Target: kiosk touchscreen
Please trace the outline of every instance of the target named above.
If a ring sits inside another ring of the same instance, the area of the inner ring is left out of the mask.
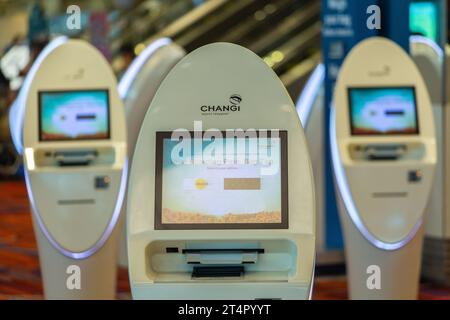
[[[24,159],[26,183],[33,213],[33,222],[37,240],[45,295],[46,299],[111,299],[115,298],[117,248],[118,236],[116,225],[119,217],[126,184],[126,137],[125,118],[114,75],[105,59],[94,47],[80,40],[66,40],[44,51],[45,56],[38,59],[39,65],[33,65],[33,77],[22,93],[24,101],[18,99],[16,114],[24,116],[15,120],[22,125],[19,136],[23,136]]]
[[[426,86],[416,65],[401,48],[389,40],[376,37],[362,42],[351,51],[343,65],[337,82],[331,119],[331,146],[336,185],[338,190],[341,222],[343,226],[350,297],[354,299],[417,299],[422,247],[424,214],[432,186],[437,155],[432,106]]]
[[[206,45],[191,53],[176,65],[162,83],[146,114],[138,139],[132,165],[127,203],[129,271],[133,298],[138,299],[306,299],[310,297],[314,264],[315,206],[312,170],[304,134],[294,106],[287,92],[273,71],[256,55],[240,46],[224,43]]]
[[[185,55],[185,51],[179,46],[167,38],[162,38],[153,42],[148,46],[136,58],[124,74],[119,83],[118,88],[119,94],[123,101],[125,109],[127,125],[128,159],[129,167],[131,163],[137,138],[146,112],[155,94],[161,83],[168,73]],[[128,266],[128,259],[126,247],[126,224],[124,223],[121,231],[119,257],[119,264],[122,266]],[[122,207],[122,220],[125,216],[126,208],[124,203]]]

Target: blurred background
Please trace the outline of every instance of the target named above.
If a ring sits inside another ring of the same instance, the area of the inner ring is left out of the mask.
[[[0,0],[0,183],[0,202],[0,298],[43,297],[36,246],[32,228],[28,200],[24,183],[20,156],[16,154],[9,132],[8,113],[28,71],[38,55],[50,40],[60,35],[84,39],[99,49],[110,63],[119,80],[133,60],[154,40],[163,37],[168,37],[189,52],[205,44],[221,41],[239,44],[255,52],[276,72],[286,87],[294,102],[298,100],[307,81],[322,61],[322,42],[322,6],[325,0],[77,0]],[[346,298],[345,269],[337,214],[327,217],[330,231],[327,235],[327,243],[334,264],[330,269],[324,268],[315,275],[333,275],[333,278],[316,278],[314,298]],[[438,22],[439,10],[437,5],[424,10],[419,5],[410,22],[408,33],[423,35],[437,42],[449,43],[442,29],[450,29],[450,21]],[[426,284],[422,287],[421,298],[450,298],[450,291]],[[129,287],[126,270],[120,270],[118,298],[129,298]],[[381,2],[429,2],[443,3],[449,0],[376,0]],[[75,14],[78,18],[76,28],[68,28],[67,19]],[[394,13],[390,12],[394,27],[399,23]],[[347,0],[352,5],[362,0]],[[323,140],[315,131],[311,131],[316,138]],[[337,4],[341,0],[327,0]]]
[[[66,35],[87,40],[99,49],[110,62],[119,79],[134,58],[154,39],[165,36],[170,37],[189,52],[205,44],[219,41],[232,42],[245,46],[259,55],[277,72],[295,101],[300,94],[304,83],[320,60],[320,0],[104,0],[77,1],[69,0],[0,0],[0,97],[0,178],[8,178],[20,176],[20,162],[10,142],[8,124],[8,108],[14,100],[25,76],[33,61],[49,40],[59,35]],[[80,7],[80,29],[69,30],[66,22],[71,4]]]

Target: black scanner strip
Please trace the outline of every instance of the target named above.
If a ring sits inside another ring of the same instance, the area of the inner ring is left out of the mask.
[[[194,266],[192,274],[192,278],[200,278],[223,277],[241,277],[244,273],[246,269],[242,266],[224,266],[226,267],[220,266]]]
[[[61,167],[67,167],[84,166],[88,166],[90,163],[90,161],[83,161],[69,162],[59,161],[58,164]]]
[[[184,254],[207,253],[253,253],[264,254],[264,249],[251,249],[245,248],[247,249],[183,249],[182,252]]]
[[[373,161],[393,161],[398,159],[399,158],[398,156],[390,155],[370,155],[368,158]]]
[[[98,156],[98,152],[96,151],[83,151],[79,150],[81,151],[56,151],[54,154],[55,157],[62,156],[71,157],[83,156],[87,156],[91,155],[94,156]]]

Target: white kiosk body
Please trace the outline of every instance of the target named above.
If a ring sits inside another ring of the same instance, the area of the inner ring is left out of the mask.
[[[126,138],[125,115],[118,93],[115,77],[107,61],[93,46],[81,40],[66,40],[46,51],[44,59],[38,59],[39,63],[27,90],[24,104],[18,103],[17,108],[23,108],[14,114],[25,117],[14,119],[22,124],[25,173],[27,187],[33,213],[33,223],[38,245],[45,297],[49,299],[114,299],[116,290],[116,270],[118,235],[116,226],[119,216],[126,185]]]
[[[447,185],[450,180],[449,171],[447,167],[449,156],[450,144],[449,140],[445,138],[450,129],[450,122],[448,113],[445,107],[445,101],[444,86],[445,78],[444,74],[445,56],[444,50],[436,43],[429,39],[421,36],[411,36],[411,55],[416,64],[421,72],[428,89],[433,107],[436,130],[437,154],[438,154],[435,180],[431,194],[428,208],[429,214],[427,217],[425,225],[425,238],[423,251],[422,274],[426,279],[445,284],[450,284],[450,219],[450,207],[447,199],[449,198]]]
[[[158,88],[163,80],[169,72],[185,55],[185,51],[179,46],[167,38],[162,38],[155,41],[145,48],[135,59],[124,74],[119,83],[118,88],[119,94],[124,104],[126,116],[127,126],[128,169],[130,168],[138,135],[144,118],[148,108]],[[128,266],[128,257],[126,247],[126,223],[122,223],[120,239],[119,258],[119,265],[124,267]],[[125,219],[126,211],[126,206],[124,202],[121,215],[122,219]]]
[[[335,263],[337,255],[333,252],[326,252],[325,207],[326,196],[325,191],[325,161],[324,112],[325,107],[324,96],[324,90],[325,66],[319,63],[306,83],[297,101],[296,108],[304,130],[310,154],[312,164],[316,198],[316,265],[331,263]]]
[[[129,271],[133,299],[306,299],[310,297],[314,264],[315,204],[312,171],[304,134],[291,99],[275,73],[258,57],[247,49],[232,44],[218,43],[205,46],[191,53],[178,63],[162,83],[146,115],[137,143],[131,171],[127,204]],[[258,149],[249,149],[257,141]],[[271,137],[264,139],[265,133]]]
[[[325,104],[325,92],[324,83],[326,70],[324,64],[319,64],[311,75],[304,87],[302,92],[297,102],[296,108],[303,126],[310,153],[314,177],[316,196],[316,259],[315,263],[316,267],[329,266],[339,266],[344,264],[344,251],[340,249],[331,249],[327,247],[326,238],[327,234],[326,199],[327,199],[325,177],[325,150],[327,146],[325,142],[324,129],[325,122],[324,115],[326,111]]]
[[[417,299],[423,236],[423,219],[433,181],[437,155],[432,107],[426,86],[416,65],[402,49],[390,40],[374,37],[360,43],[348,55],[341,70],[335,90],[334,107],[331,116],[331,146],[336,185],[338,190],[340,217],[343,226],[350,299]]]

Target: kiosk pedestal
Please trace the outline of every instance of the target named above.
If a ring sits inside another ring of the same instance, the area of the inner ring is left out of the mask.
[[[349,279],[347,283],[350,294],[350,299],[371,299],[386,300],[399,299],[403,300],[408,299],[416,299],[419,288],[419,278],[421,266],[421,258],[423,234],[423,226],[418,230],[414,238],[399,250],[393,252],[381,249],[376,247],[367,240],[356,227],[347,214],[341,214],[341,220],[345,237],[345,250],[347,275]],[[339,200],[339,211],[344,212],[346,211],[341,197]]]
[[[66,40],[51,44],[49,49],[45,49],[32,68],[16,104],[15,120],[20,127],[14,131],[19,150],[24,149],[25,178],[33,215],[33,223],[38,245],[45,297],[49,299],[111,299],[115,298],[118,235],[116,228],[125,191],[126,173],[126,134],[124,110],[117,91],[117,83],[108,63],[94,47],[80,40]]]
[[[119,83],[118,88],[119,94],[124,102],[127,124],[127,138],[129,169],[132,161],[137,138],[143,122],[145,115],[158,88],[171,69],[185,56],[185,51],[179,46],[167,38],[162,38],[155,41],[146,48],[132,63],[123,76]],[[119,265],[126,267],[128,264],[128,258],[126,244],[126,223],[123,223],[121,228],[119,256]],[[126,211],[125,204],[122,208],[122,219],[125,219]]]
[[[231,44],[219,43],[205,46],[189,54],[175,66],[160,86],[145,117],[137,143],[131,172],[127,205],[129,270],[133,299],[309,299],[311,291],[314,263],[315,225],[314,221],[315,201],[311,165],[303,130],[290,97],[273,71],[258,57],[247,49]]]
[[[421,72],[428,89],[433,107],[433,111],[436,129],[437,159],[436,175],[428,206],[429,215],[427,217],[425,225],[425,236],[422,263],[422,275],[425,279],[444,284],[450,284],[450,275],[449,268],[450,256],[448,253],[450,250],[450,219],[447,187],[450,175],[447,166],[449,155],[450,146],[447,137],[450,127],[449,114],[445,105],[445,96],[443,83],[446,82],[444,73],[445,59],[445,51],[440,48],[438,44],[427,38],[420,36],[411,36],[411,46],[410,53],[417,66]]]
[[[335,179],[340,201],[340,218],[343,226],[350,294],[351,299],[417,299],[423,234],[424,215],[432,186],[437,155],[433,113],[427,89],[419,71],[414,63],[402,49],[388,39],[372,38],[362,42],[351,51],[342,67],[335,90],[335,106],[331,114],[331,147]]]

